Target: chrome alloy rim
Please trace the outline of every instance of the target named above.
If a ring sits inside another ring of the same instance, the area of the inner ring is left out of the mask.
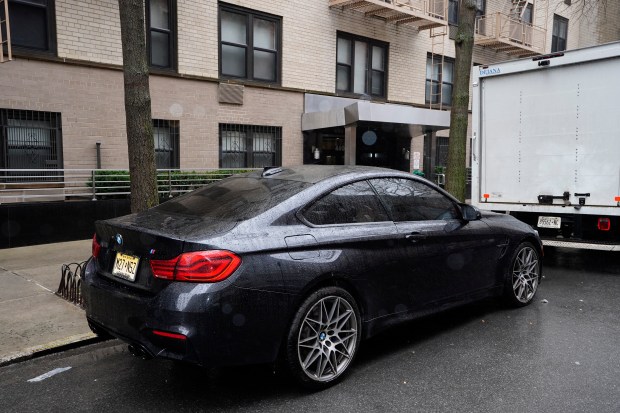
[[[539,273],[538,256],[534,249],[530,247],[524,247],[517,255],[513,268],[512,277],[513,289],[515,296],[520,302],[525,303],[529,302],[535,294],[538,285],[539,277]]]
[[[348,301],[338,296],[328,296],[317,302],[306,314],[302,322],[298,336],[298,356],[301,367],[307,376],[314,380],[323,382],[332,380],[342,373],[349,365],[356,347],[357,339],[357,319],[352,307]]]

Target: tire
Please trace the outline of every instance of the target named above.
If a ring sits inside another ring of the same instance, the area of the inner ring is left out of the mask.
[[[285,365],[290,374],[303,386],[312,390],[319,390],[332,386],[343,378],[353,361],[357,353],[361,339],[361,319],[358,307],[353,297],[344,289],[337,287],[326,287],[318,290],[306,298],[295,315],[287,336],[286,343]]]
[[[504,297],[506,302],[510,305],[516,307],[520,307],[525,306],[531,303],[537,291],[541,275],[541,262],[539,252],[534,245],[529,242],[523,242],[518,247],[513,254],[511,259],[510,264],[506,278]]]

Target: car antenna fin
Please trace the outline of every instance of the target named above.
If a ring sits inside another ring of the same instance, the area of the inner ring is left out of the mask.
[[[281,167],[271,166],[267,166],[263,168],[262,177],[266,177],[269,176],[282,172],[282,168]]]

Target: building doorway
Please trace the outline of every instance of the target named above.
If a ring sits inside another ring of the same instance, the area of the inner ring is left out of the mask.
[[[361,165],[382,167],[405,171],[409,171],[410,165],[411,138],[408,125],[374,122],[359,122],[354,126],[348,126],[355,129],[355,165]],[[304,143],[303,156],[305,164],[336,165],[345,165],[345,127],[336,127],[304,132]]]

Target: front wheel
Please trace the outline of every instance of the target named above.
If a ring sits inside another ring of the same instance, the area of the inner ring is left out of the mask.
[[[513,306],[521,307],[530,304],[536,293],[539,284],[541,271],[541,262],[538,250],[530,242],[524,242],[518,246],[513,255],[506,280],[505,295],[506,301]]]
[[[303,386],[315,390],[326,388],[336,383],[345,373],[356,355],[361,337],[361,320],[358,308],[354,299],[346,290],[336,287],[327,287],[318,290],[312,294],[303,302],[295,316],[287,337],[286,356],[286,363],[289,371]]]

